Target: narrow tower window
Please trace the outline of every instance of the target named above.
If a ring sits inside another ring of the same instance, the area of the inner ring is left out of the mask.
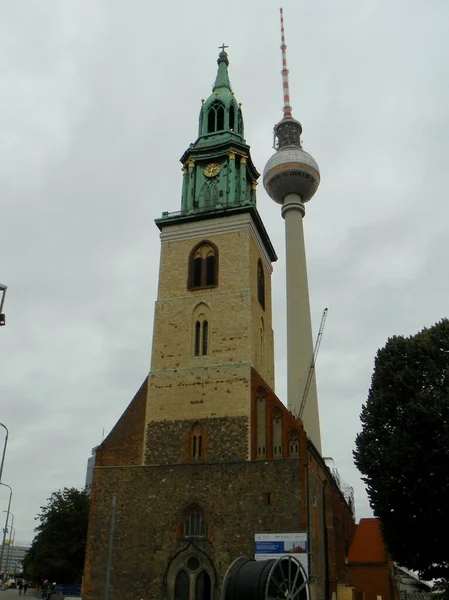
[[[263,388],[259,388],[256,393],[256,418],[257,420],[256,424],[257,428],[257,458],[266,458],[266,393]]]
[[[204,320],[202,324],[202,355],[207,355],[208,353],[208,324],[207,320]]]
[[[193,435],[192,440],[192,459],[194,460],[198,460],[202,458],[202,442],[203,442],[201,433],[197,435]]]
[[[189,259],[188,289],[194,290],[209,287],[214,287],[218,285],[218,251],[215,245],[210,242],[202,242],[194,247],[190,254]]]
[[[208,133],[212,133],[224,130],[224,118],[225,112],[224,105],[218,101],[213,103],[209,109],[208,114]]]
[[[215,284],[216,276],[215,272],[216,270],[216,258],[214,254],[209,254],[206,258],[206,285],[210,286]]]
[[[202,263],[203,261],[200,255],[194,259],[193,264],[193,286],[195,287],[199,287],[201,286],[202,278]]]
[[[264,272],[262,264],[261,259],[258,260],[257,277],[257,282],[258,300],[262,308],[265,310],[265,283]]]
[[[289,434],[289,456],[292,457],[299,457],[299,435],[297,431],[295,430],[291,430]]]
[[[187,461],[199,461],[201,462],[205,460],[207,452],[208,437],[207,432],[200,422],[196,422],[189,431],[188,434],[189,437],[187,441],[189,445],[189,454],[187,457]]]
[[[223,105],[219,105],[217,109],[217,131],[221,131],[224,130],[224,109]]]
[[[242,112],[241,111],[239,107],[238,116],[238,131],[243,137],[244,133],[244,128]]]
[[[272,412],[272,428],[273,450],[273,458],[280,458],[283,456],[282,445],[282,414],[280,408],[275,408]]]
[[[234,130],[234,126],[235,114],[234,106],[231,104],[229,111],[229,128],[232,132]]]
[[[210,352],[210,327],[211,311],[208,305],[201,301],[194,309],[192,314],[191,347],[192,355],[196,357],[207,356]]]
[[[201,325],[200,321],[196,321],[195,326],[195,333],[194,352],[195,356],[199,356],[200,354],[201,342]]]
[[[215,131],[215,111],[213,107],[212,106],[209,110],[208,115],[208,133],[211,133]]]

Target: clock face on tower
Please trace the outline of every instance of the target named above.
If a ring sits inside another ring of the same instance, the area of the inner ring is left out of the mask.
[[[221,166],[217,163],[211,163],[204,167],[204,175],[209,178],[215,177],[220,172],[221,168]]]

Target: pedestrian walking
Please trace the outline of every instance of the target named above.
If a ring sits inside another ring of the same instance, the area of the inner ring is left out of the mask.
[[[47,600],[48,596],[49,587],[49,583],[47,579],[45,579],[42,586],[42,590],[41,599],[43,600]]]
[[[29,585],[28,581],[24,581],[23,586],[23,594],[26,595],[27,590],[29,586]]]
[[[19,595],[23,595],[22,594],[23,585],[21,579],[18,583],[18,584]]]

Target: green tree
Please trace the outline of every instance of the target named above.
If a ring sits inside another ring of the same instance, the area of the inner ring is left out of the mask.
[[[435,325],[407,338],[396,336],[389,338],[384,348],[378,351],[367,401],[363,406],[361,415],[362,431],[357,435],[354,454],[355,463],[363,477],[373,512],[380,521],[385,542],[392,558],[405,567],[418,571],[422,579],[449,578],[449,554],[447,549],[449,529],[449,398],[449,320],[443,319]]]
[[[33,579],[48,578],[63,583],[78,583],[81,579],[83,570],[87,531],[89,507],[89,497],[86,491],[73,488],[65,488],[51,494],[46,506],[42,506],[36,518],[40,522],[34,530],[37,532],[30,549],[24,560],[24,571],[27,577]]]
[[[441,580],[434,583],[432,590],[432,600],[449,600],[449,580]]]

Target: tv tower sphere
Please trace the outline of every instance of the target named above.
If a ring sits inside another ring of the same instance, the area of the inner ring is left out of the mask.
[[[302,204],[309,201],[316,192],[320,182],[320,174],[318,165],[312,156],[302,149],[300,138],[302,131],[301,124],[291,117],[284,117],[275,127],[275,135],[277,139],[276,152],[268,161],[263,172],[263,184],[269,196],[277,203],[283,204],[286,195],[293,194],[300,196]]]

